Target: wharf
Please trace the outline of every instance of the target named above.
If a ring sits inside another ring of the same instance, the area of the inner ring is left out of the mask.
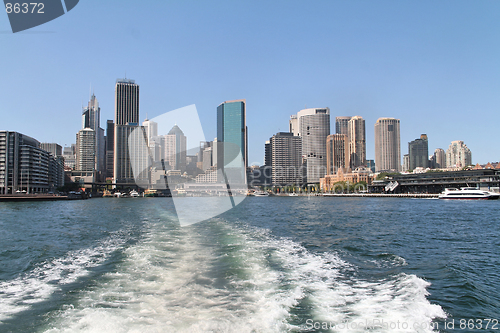
[[[32,201],[44,201],[67,200],[79,200],[86,199],[86,197],[82,197],[82,195],[75,195],[71,194],[62,196],[46,194],[4,194],[0,196],[0,202],[9,202]]]
[[[373,197],[396,198],[404,197],[415,198],[438,198],[440,194],[418,193],[400,193],[396,194],[388,193],[390,194],[378,193],[351,193],[343,194],[345,193],[338,194],[330,193],[326,193],[322,195],[325,197]]]

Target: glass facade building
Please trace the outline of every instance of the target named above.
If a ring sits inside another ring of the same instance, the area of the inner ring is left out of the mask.
[[[230,168],[235,173],[235,177],[240,177],[240,169],[244,174],[248,163],[247,127],[246,124],[246,100],[233,100],[221,103],[217,108],[217,135],[218,149],[217,164],[219,169],[226,169]],[[243,161],[243,166],[240,159],[235,159],[240,151]]]

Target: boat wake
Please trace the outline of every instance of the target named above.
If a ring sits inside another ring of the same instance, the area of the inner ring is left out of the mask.
[[[368,281],[358,277],[357,267],[343,260],[335,253],[313,253],[292,240],[273,237],[268,230],[236,227],[223,220],[214,220],[208,223],[184,228],[174,228],[166,224],[152,223],[142,240],[124,250],[124,258],[114,271],[107,273],[94,287],[81,291],[77,302],[56,312],[44,330],[51,332],[132,332],[136,331],[167,332],[267,332],[314,331],[318,325],[329,324],[332,331],[364,332],[367,324],[375,332],[399,331],[391,323],[405,323],[410,331],[432,332],[432,320],[447,317],[440,306],[432,304],[426,299],[429,283],[414,275],[401,274],[379,280]]]

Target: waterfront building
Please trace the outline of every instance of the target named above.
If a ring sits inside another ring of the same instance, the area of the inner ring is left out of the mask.
[[[375,163],[377,172],[382,172],[386,171],[391,172],[399,172],[401,168],[400,130],[400,120],[393,118],[379,118],[375,125]]]
[[[297,125],[299,130],[297,134],[302,138],[302,155],[306,165],[306,181],[308,184],[319,183],[319,181],[327,172],[326,149],[326,139],[330,132],[330,112],[329,108],[310,108],[308,109],[303,109],[297,113]]]
[[[41,148],[49,153],[49,187],[53,190],[63,186],[65,182],[64,178],[64,171],[65,163],[64,158],[62,152],[62,148],[59,144],[55,143],[41,143]]]
[[[114,152],[113,171],[114,183],[134,183],[134,176],[131,163],[128,146],[129,142],[129,135],[138,127],[139,117],[139,87],[134,80],[126,79],[117,79],[115,87],[115,118],[114,141]],[[142,146],[137,141],[137,148]]]
[[[343,134],[333,134],[327,136],[327,149],[326,153],[327,165],[327,174],[332,175],[337,173],[339,169],[345,170],[349,168],[349,147],[348,142],[347,135]]]
[[[441,148],[437,148],[434,152],[434,168],[445,168],[446,166],[446,152]]]
[[[471,151],[465,144],[463,141],[452,141],[446,153],[446,168],[459,168],[466,167],[472,165]]]
[[[232,182],[239,183],[243,182],[246,183],[246,169],[248,165],[248,130],[246,124],[246,99],[226,101],[220,104],[217,108],[217,140],[218,144],[217,161],[218,168],[222,170],[226,176],[232,179]],[[238,153],[241,153],[243,163],[237,159]]]
[[[106,133],[106,154],[105,152],[106,158],[106,178],[110,178],[113,179],[114,171],[114,121],[112,120],[107,120]]]
[[[408,143],[408,154],[409,158],[408,165],[408,169],[403,171],[413,170],[419,167],[426,169],[429,165],[428,156],[428,139],[426,134],[421,134],[420,138],[415,140]]]
[[[351,119],[351,117],[349,116],[343,116],[341,117],[336,117],[335,120],[335,133],[338,134],[343,134],[348,136],[349,122]]]
[[[294,133],[280,132],[270,138],[271,153],[272,181],[272,185],[301,185],[303,182],[302,157],[302,141],[301,137],[292,135]]]
[[[385,193],[388,185],[395,184],[394,190],[390,192],[395,193],[440,193],[446,188],[476,187],[482,190],[499,191],[500,187],[500,170],[490,169],[481,169],[479,170],[460,170],[454,171],[432,172],[414,173],[395,175],[391,175],[391,179],[380,180],[374,181],[369,187],[369,191],[373,193]]]
[[[365,167],[360,167],[352,171],[348,171],[340,168],[336,174],[327,175],[320,180],[320,187],[323,192],[343,192],[348,188],[343,188],[344,184],[337,184],[341,182],[345,182],[345,185],[353,185],[362,182],[366,183],[355,186],[354,191],[366,191],[367,189],[366,185],[372,184],[373,176],[371,170]]]
[[[51,154],[55,157],[62,156],[62,148],[59,144],[55,143],[41,143],[41,148]]]
[[[50,190],[54,191],[58,188],[63,187],[65,183],[64,162],[64,158],[61,156],[54,156],[49,152],[49,175],[48,179],[49,185]]]
[[[366,141],[365,120],[359,116],[355,116],[350,118],[348,122],[348,130],[349,154],[349,165],[352,170],[360,166],[366,166]]]
[[[25,191],[30,193],[47,192],[49,189],[49,153],[41,148],[39,141],[26,135],[17,132],[9,131],[0,131],[0,194],[16,193],[16,191]]]

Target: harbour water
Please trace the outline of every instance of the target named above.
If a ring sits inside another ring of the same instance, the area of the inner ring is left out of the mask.
[[[435,199],[385,198],[261,197],[249,197],[234,209],[207,221],[185,227],[177,225],[174,205],[169,198],[104,198],[79,201],[33,202],[0,202],[0,332],[367,332],[496,332],[500,330],[500,270],[500,201],[446,201]]]

